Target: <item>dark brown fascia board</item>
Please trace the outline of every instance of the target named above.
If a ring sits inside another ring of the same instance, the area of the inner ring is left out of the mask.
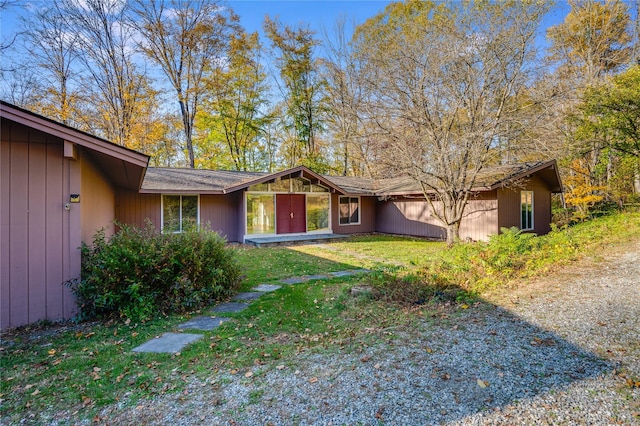
[[[0,100],[0,116],[21,124],[79,145],[86,148],[102,153],[138,166],[146,168],[150,157],[137,151],[117,145],[113,143],[65,125]]]
[[[559,191],[554,193],[562,193],[563,189],[562,182],[559,175],[557,164],[556,160],[550,160],[530,169],[524,170],[517,174],[503,179],[491,185],[487,190],[492,190],[496,189],[501,188],[505,181],[510,180],[515,180],[527,177],[550,167],[554,170],[556,179],[557,179],[559,187]]]
[[[316,173],[304,166],[299,166],[270,174],[269,174],[256,178],[248,180],[240,184],[226,188],[222,191],[226,194],[247,188],[250,186],[263,183],[289,175],[294,175],[298,173],[302,176],[304,175],[308,175],[334,190],[342,194],[346,194],[347,192],[341,188],[325,179],[320,175]]]

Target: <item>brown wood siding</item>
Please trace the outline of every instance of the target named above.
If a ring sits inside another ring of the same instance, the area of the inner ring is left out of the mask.
[[[43,319],[54,320],[71,317],[77,311],[72,292],[62,284],[67,279],[78,277],[80,273],[80,220],[79,211],[64,211],[64,204],[72,190],[79,189],[79,166],[72,160],[63,157],[63,140],[3,119],[0,155],[1,172],[0,177],[1,198],[0,203],[0,300],[0,328],[14,327]]]
[[[395,199],[380,202],[378,207],[376,231],[384,233],[416,236],[439,239],[446,239],[446,229],[442,224],[432,213],[429,203],[423,199],[399,197]],[[470,200],[466,207],[464,216],[460,229],[460,239],[486,240],[489,235],[498,233],[497,220],[497,205],[495,192],[481,194]]]
[[[429,206],[426,200],[402,198],[396,198],[396,199],[379,202],[377,216],[377,220],[376,231],[383,233],[406,235],[416,236],[440,239],[446,238],[446,230],[432,214]]]
[[[116,190],[115,218],[118,222],[144,228],[147,220],[151,221],[158,231],[161,229],[161,194],[141,194],[132,191],[121,189]]]
[[[104,229],[107,237],[113,234],[114,228],[113,222],[115,218],[115,192],[107,178],[100,172],[95,164],[86,154],[82,153],[81,158],[81,181],[80,204],[82,220],[82,226],[81,235],[82,241],[88,244],[92,242],[94,236],[97,231]]]
[[[200,221],[202,225],[207,225],[213,230],[217,232],[229,241],[236,242],[240,241],[243,236],[238,234],[239,222],[245,216],[240,216],[238,212],[238,205],[242,204],[240,200],[243,192],[239,191],[234,193],[226,195],[200,195]]]
[[[375,197],[360,197],[360,224],[354,225],[340,225],[339,220],[339,194],[331,194],[331,224],[333,233],[340,234],[366,233],[375,232],[376,228],[376,205],[377,201]]]
[[[498,190],[498,197],[499,209],[498,222],[500,228],[521,227],[521,191],[533,191],[534,195],[534,227],[533,232],[539,235],[544,235],[550,231],[551,217],[551,192],[543,180],[533,175],[522,187],[514,188],[504,188]]]

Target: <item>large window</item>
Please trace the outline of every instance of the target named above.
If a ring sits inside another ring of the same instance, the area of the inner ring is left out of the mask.
[[[246,216],[247,220],[247,234],[275,234],[275,211],[274,196],[269,194],[247,194],[247,212]]]
[[[533,205],[533,191],[521,191],[521,230],[534,230]]]
[[[199,221],[199,211],[198,207],[199,197],[196,195],[162,195],[162,232],[169,233],[178,233],[198,227]]]
[[[359,224],[360,222],[359,206],[360,202],[360,197],[339,197],[339,221],[340,225]]]
[[[306,198],[307,214],[307,231],[325,231],[329,229],[329,194],[307,194]]]

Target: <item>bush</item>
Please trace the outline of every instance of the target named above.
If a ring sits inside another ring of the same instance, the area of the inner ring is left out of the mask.
[[[88,318],[117,316],[137,321],[147,320],[159,314],[179,313],[194,310],[210,304],[215,301],[232,295],[240,283],[240,271],[232,251],[225,246],[225,240],[216,233],[205,230],[195,230],[179,234],[160,234],[150,225],[142,229],[122,224],[120,231],[107,240],[104,231],[97,232],[91,247],[83,243],[81,249],[82,257],[81,278],[68,283],[77,297],[82,319]]]

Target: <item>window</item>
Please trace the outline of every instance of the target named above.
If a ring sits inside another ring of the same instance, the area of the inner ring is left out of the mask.
[[[533,213],[533,191],[521,191],[521,230],[534,230]]]
[[[306,196],[307,220],[307,231],[325,231],[329,230],[329,219],[330,205],[329,194],[310,194]]]
[[[359,209],[359,197],[339,197],[339,221],[340,225],[356,224],[360,224]]]
[[[197,227],[199,223],[199,197],[196,195],[162,195],[162,232],[171,233],[179,233]]]
[[[275,211],[274,196],[266,194],[247,194],[247,212],[246,216],[247,222],[247,234],[275,234]]]

